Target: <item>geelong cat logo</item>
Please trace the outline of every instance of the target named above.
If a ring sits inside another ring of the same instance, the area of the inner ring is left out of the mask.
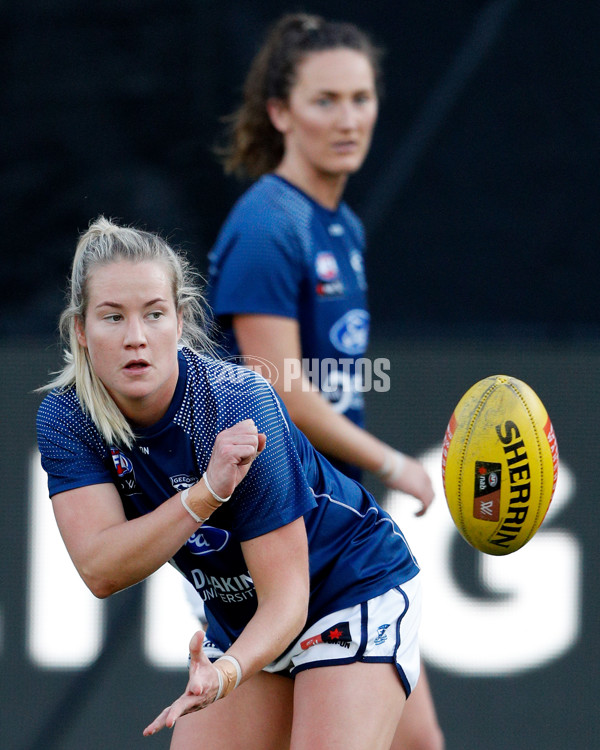
[[[329,338],[334,347],[338,350],[346,354],[355,356],[363,354],[366,350],[368,341],[370,313],[362,309],[352,309],[335,322],[331,328],[329,334]]]
[[[171,476],[170,480],[173,487],[177,492],[180,492],[191,487],[199,481],[196,477],[190,475],[184,474],[178,474],[180,475]]]

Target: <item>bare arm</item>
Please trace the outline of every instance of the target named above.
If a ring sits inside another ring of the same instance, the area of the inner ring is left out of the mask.
[[[258,604],[257,611],[230,651],[239,659],[243,674],[253,674],[277,657],[300,632],[306,621],[309,595],[308,545],[304,518],[299,519],[270,533],[242,543],[242,550],[256,589]]]
[[[276,315],[234,315],[233,327],[238,346],[245,359],[247,365],[261,367],[261,358],[272,362],[280,376],[274,386],[286,405],[292,419],[319,451],[364,470],[376,473],[385,472],[385,476],[380,477],[387,486],[407,492],[421,501],[420,515],[429,507],[434,495],[431,480],[420,463],[411,457],[405,456],[401,460],[393,448],[333,409],[331,405],[304,376],[284,378],[284,374],[290,372],[290,363],[294,363],[294,372],[301,372],[300,362],[302,357],[299,326],[296,320]]]
[[[143,580],[170,559],[199,526],[182,504],[179,492],[151,512],[135,520],[127,520],[116,488],[111,484],[97,484],[57,494],[53,499],[54,513],[65,545],[80,575],[95,596],[103,598]],[[265,436],[259,434],[252,420],[245,420],[217,435],[206,473],[210,475],[211,488],[221,497],[228,497],[246,474],[253,460],[265,445]],[[200,517],[207,518],[218,505],[202,479],[189,490],[188,505]]]
[[[227,654],[235,658],[241,667],[241,681],[246,680],[272,661],[286,648],[301,631],[307,616],[309,585],[308,549],[304,520],[300,518],[287,525],[242,544],[244,555],[256,589],[258,605],[255,613]],[[171,727],[180,716],[201,709],[214,701],[218,690],[217,669],[202,652],[202,632],[194,634],[190,646],[190,676],[185,692],[169,706],[144,730],[144,735],[151,735],[166,727]]]
[[[103,598],[143,580],[169,560],[199,526],[184,509],[177,494],[151,513],[130,521],[126,519],[120,497],[113,484],[101,484],[88,486],[60,493],[53,498],[53,508],[60,532],[70,556],[82,579],[95,596]]]

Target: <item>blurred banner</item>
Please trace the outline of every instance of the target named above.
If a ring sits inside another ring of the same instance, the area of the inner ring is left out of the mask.
[[[370,356],[389,359],[389,391],[366,394],[372,430],[398,447],[423,459],[430,470],[436,487],[436,501],[425,517],[415,519],[416,503],[409,498],[367,484],[401,524],[424,570],[426,588],[421,643],[449,750],[565,750],[590,750],[600,732],[595,683],[600,645],[597,623],[600,613],[597,494],[595,446],[600,407],[597,385],[600,351],[598,346],[557,346],[525,341],[487,343],[483,337],[480,343],[375,341]],[[58,365],[57,352],[31,343],[26,346],[0,348],[2,442],[0,452],[2,491],[0,622],[0,747],[7,750],[98,750],[106,748],[168,748],[168,733],[144,740],[140,732],[149,720],[185,687],[188,640],[197,626],[178,575],[167,566],[145,583],[101,602],[93,598],[79,579],[67,555],[55,525],[35,443],[35,415],[41,396],[33,392]],[[452,410],[468,387],[484,376],[502,373],[520,378],[537,390],[553,421],[560,450],[559,482],[551,509],[539,533],[524,549],[507,557],[489,557],[473,551],[455,531],[444,501],[440,472],[441,441]]]

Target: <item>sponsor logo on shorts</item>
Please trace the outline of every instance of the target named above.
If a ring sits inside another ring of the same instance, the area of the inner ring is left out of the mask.
[[[501,464],[481,461],[476,461],[475,468],[475,477],[474,500],[473,514],[474,518],[481,520],[494,521],[499,521],[500,501],[501,473]]]
[[[350,648],[351,638],[349,622],[341,622],[315,636],[308,638],[301,642],[301,648],[305,650],[321,643],[327,643],[336,644],[346,648]]]

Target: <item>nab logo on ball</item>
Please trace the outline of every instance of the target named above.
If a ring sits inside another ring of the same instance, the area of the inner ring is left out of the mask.
[[[482,520],[495,521],[499,521],[501,478],[501,464],[481,461],[475,461],[475,470],[474,504],[473,513],[474,517]]]
[[[448,425],[442,451],[442,469],[445,493],[451,516],[460,533],[473,547],[488,554],[503,555],[516,551],[530,540],[543,521],[555,490],[558,470],[558,448],[552,424],[540,399],[528,385],[514,378],[500,375],[486,378],[470,388],[457,405]]]

